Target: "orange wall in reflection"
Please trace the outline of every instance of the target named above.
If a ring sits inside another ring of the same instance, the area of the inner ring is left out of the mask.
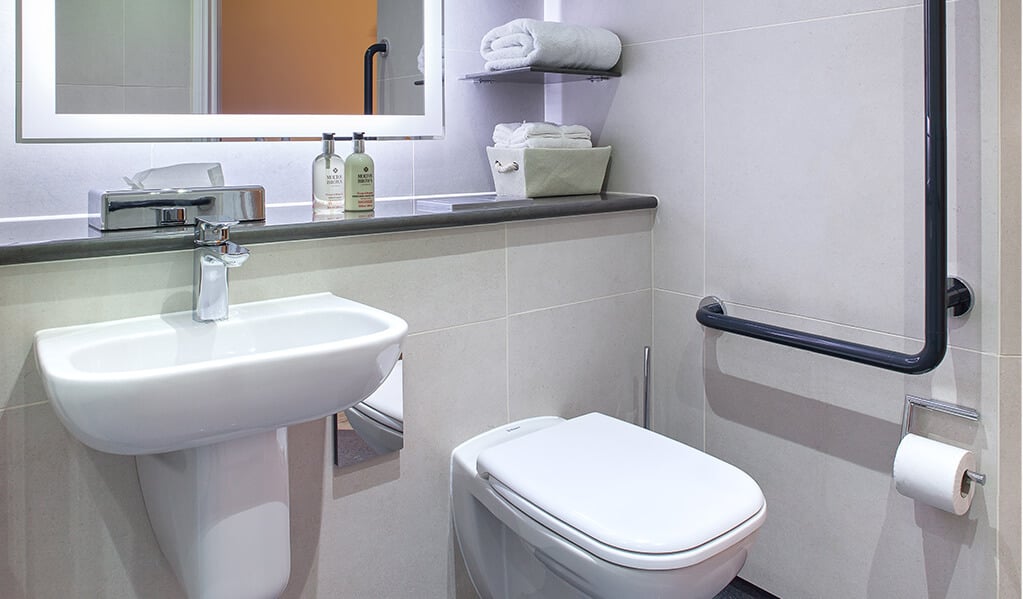
[[[361,114],[363,110],[363,59],[366,49],[377,41],[376,18],[377,0],[221,0],[220,59],[220,112],[230,114]]]

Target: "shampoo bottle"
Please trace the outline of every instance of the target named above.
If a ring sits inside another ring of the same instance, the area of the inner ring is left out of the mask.
[[[345,189],[344,182],[345,164],[343,159],[334,152],[334,133],[323,133],[322,138],[322,153],[314,159],[312,166],[312,189],[314,213],[327,213],[343,211],[345,206],[344,193]]]
[[[374,175],[374,164],[372,158],[365,153],[364,133],[356,132],[353,136],[353,153],[346,157],[344,171],[344,203],[346,211],[373,211],[375,206]]]

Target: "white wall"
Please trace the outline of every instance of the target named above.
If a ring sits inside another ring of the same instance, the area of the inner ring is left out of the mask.
[[[608,187],[615,190],[642,189],[660,196],[654,232],[654,428],[743,467],[762,485],[768,500],[768,519],[741,576],[787,599],[826,597],[1019,597],[1019,241],[1018,102],[999,117],[999,38],[1018,57],[1019,15],[1002,17],[996,0],[949,1],[950,270],[973,284],[979,304],[968,319],[951,324],[951,349],[939,369],[925,376],[906,376],[703,329],[693,317],[703,295],[723,297],[729,313],[914,353],[922,334],[923,200],[922,13],[920,3],[901,0],[847,0],[839,2],[647,1],[643,10],[604,0],[562,2],[563,20],[597,24],[618,32],[625,43],[622,78],[610,88],[565,86],[561,108],[566,119],[586,123],[615,148]],[[992,481],[978,495],[968,516],[957,518],[897,495],[889,473],[899,437],[903,397],[907,392],[977,407],[984,418],[979,427],[921,418],[919,430],[974,449]],[[1018,86],[1018,65],[1002,83]],[[1006,151],[1008,171],[999,171],[1000,151]]]
[[[311,188],[309,172],[311,161],[320,152],[320,142],[214,143],[16,144],[16,43],[15,2],[0,3],[0,116],[0,175],[5,194],[0,204],[0,219],[87,213],[87,190],[124,188],[121,178],[151,167],[184,162],[220,161],[223,165],[227,184],[263,184],[270,204],[310,200]],[[479,41],[488,29],[519,16],[541,16],[541,0],[514,0],[490,6],[487,11],[479,11],[477,4],[463,0],[445,2],[445,104],[446,128],[444,140],[368,142],[367,149],[376,162],[378,197],[494,190],[484,147],[491,143],[492,126],[500,122],[542,119],[543,93],[540,87],[479,85],[457,79],[461,74],[481,71],[483,62],[479,54]]]

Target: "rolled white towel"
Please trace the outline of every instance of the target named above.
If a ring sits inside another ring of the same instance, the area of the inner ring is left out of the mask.
[[[530,19],[516,19],[487,32],[481,42],[481,54],[486,61],[485,68],[492,71],[534,66],[607,70],[617,63],[621,54],[621,42],[617,35],[605,29]]]

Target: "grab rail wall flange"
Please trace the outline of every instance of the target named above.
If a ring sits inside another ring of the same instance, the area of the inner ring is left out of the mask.
[[[696,314],[697,321],[707,327],[907,374],[922,374],[930,371],[940,363],[946,351],[948,310],[953,309],[953,316],[964,316],[973,305],[973,293],[962,279],[947,277],[947,213],[945,29],[945,0],[925,0],[924,5],[924,74],[926,175],[925,180],[925,233],[924,346],[917,354],[908,354],[754,321],[728,316],[720,299],[708,296],[702,300]]]

